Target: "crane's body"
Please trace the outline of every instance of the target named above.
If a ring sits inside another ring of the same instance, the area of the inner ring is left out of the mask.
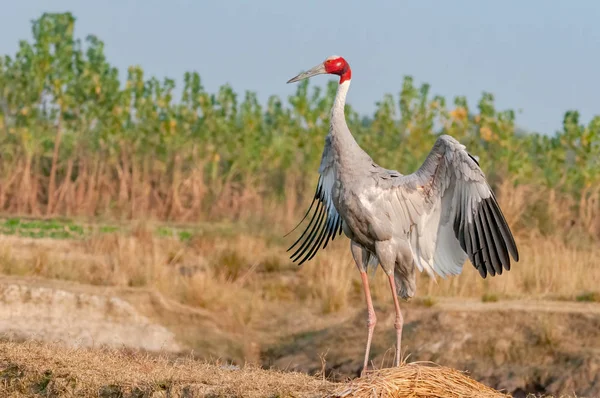
[[[319,249],[326,247],[328,242],[343,231],[351,241],[351,253],[360,272],[368,308],[368,335],[363,370],[367,367],[371,341],[376,319],[372,304],[367,274],[367,268],[380,265],[388,276],[395,306],[397,338],[395,364],[399,364],[403,320],[397,296],[406,299],[414,296],[416,287],[416,270],[425,271],[432,277],[459,274],[467,257],[482,276],[502,274],[503,269],[510,270],[510,255],[518,262],[518,253],[514,240],[494,195],[477,162],[458,141],[447,135],[440,136],[422,166],[415,173],[405,176],[396,171],[382,168],[358,145],[347,126],[344,113],[345,100],[350,85],[351,69],[342,57],[333,56],[314,68],[290,80],[294,82],[317,74],[328,73],[340,76],[340,82],[332,110],[330,130],[326,138],[319,171],[320,176],[313,202],[307,213],[318,203],[304,232],[290,249],[298,246],[292,256],[292,260],[302,263],[314,257]]]

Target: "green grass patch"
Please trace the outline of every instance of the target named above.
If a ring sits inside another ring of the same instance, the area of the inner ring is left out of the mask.
[[[104,226],[100,226],[99,231],[102,233],[113,233],[118,231],[119,229],[118,227],[106,225],[102,225]]]
[[[598,292],[585,292],[575,297],[577,302],[600,302],[600,293]]]
[[[85,233],[83,226],[75,224],[71,221],[53,219],[45,220],[27,219],[13,218],[0,219],[0,234],[9,235],[14,235],[32,238],[44,238],[46,237],[59,239],[76,238],[83,236]]]
[[[38,239],[42,238],[61,239],[78,239],[97,234],[123,233],[127,234],[132,232],[133,224],[118,225],[100,224],[91,224],[79,223],[72,220],[62,219],[38,219],[18,218],[12,217],[10,218],[0,218],[0,235],[12,235]],[[204,228],[200,226],[166,226],[162,225],[154,228],[153,233],[156,237],[178,239],[185,242],[190,241],[193,237],[206,234],[212,235],[217,234],[221,235],[222,229],[211,226]]]

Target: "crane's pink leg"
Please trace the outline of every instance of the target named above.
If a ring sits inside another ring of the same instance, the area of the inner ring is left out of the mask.
[[[361,372],[361,377],[363,376],[367,369],[372,338],[375,326],[377,321],[375,312],[373,307],[367,274],[366,272],[361,270],[361,277],[363,285],[368,311],[368,321],[367,319],[368,333],[363,368]]]
[[[395,308],[396,315],[394,324],[396,331],[397,342],[396,343],[395,366],[399,366],[400,362],[401,348],[401,342],[403,323],[403,317],[401,312],[394,278],[394,273],[388,275],[389,281],[393,296]]]

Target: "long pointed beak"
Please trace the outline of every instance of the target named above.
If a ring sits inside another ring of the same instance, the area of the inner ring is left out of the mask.
[[[313,76],[326,73],[325,67],[323,63],[322,63],[318,65],[305,72],[301,73],[298,75],[290,79],[287,83],[291,83],[295,82],[312,77]]]

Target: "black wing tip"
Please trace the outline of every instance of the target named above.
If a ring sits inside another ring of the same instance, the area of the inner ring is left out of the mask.
[[[498,222],[500,227],[505,230],[506,237],[503,235],[508,250],[511,256],[515,262],[519,262],[519,255],[517,246],[514,237],[510,228],[498,203],[494,195],[493,197],[486,199],[491,210],[499,216]]]
[[[473,265],[484,280],[489,274],[492,278],[497,275],[502,275],[504,270],[511,271],[511,256],[514,262],[519,262],[519,254],[511,231],[493,194],[488,198],[481,200],[476,209],[470,222],[460,223],[455,222],[454,231],[457,239]]]
[[[485,280],[484,275],[486,268],[490,276],[503,275],[503,270],[510,271],[511,267],[511,256],[514,262],[519,262],[519,253],[511,231],[501,210],[493,195],[488,198],[482,200],[475,213],[473,225],[471,227],[471,233],[475,233],[475,242],[479,247],[474,248],[473,253],[468,253],[471,261]],[[483,236],[478,234],[480,228],[484,232]]]
[[[290,257],[291,261],[299,266],[308,261],[314,258],[318,251],[326,248],[330,240],[334,240],[337,231],[341,236],[342,228],[342,219],[335,211],[331,212],[332,208],[331,199],[324,194],[323,189],[322,178],[320,175],[318,184],[313,201],[308,210],[302,219],[294,229],[298,228],[309,215],[315,203],[317,204],[308,224],[300,236],[286,251],[287,253],[299,245]]]
[[[487,272],[486,267],[479,264],[479,266],[475,266],[480,275],[483,279],[486,279],[487,275]]]

